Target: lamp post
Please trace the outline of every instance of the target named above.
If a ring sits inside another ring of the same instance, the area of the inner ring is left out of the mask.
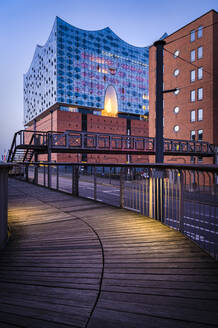
[[[166,43],[164,40],[159,40],[153,43],[156,48],[156,153],[155,157],[156,163],[163,163],[164,159],[164,154],[163,150],[164,146],[163,141],[163,48]]]

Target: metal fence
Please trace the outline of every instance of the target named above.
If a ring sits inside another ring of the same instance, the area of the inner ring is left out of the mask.
[[[10,164],[0,163],[0,249],[4,247],[7,241],[8,237],[8,173],[9,169],[13,166]]]
[[[195,242],[214,257],[218,260],[218,187],[217,183],[218,166],[196,165],[157,164],[137,165],[129,165],[125,164],[121,165],[104,165],[61,163],[40,163],[31,164],[25,163],[19,166],[19,172],[15,173],[22,179],[28,181],[56,190],[64,191],[72,194],[76,196],[80,196],[96,200],[104,203],[138,212],[145,216],[159,220],[163,223],[175,229],[180,231]]]

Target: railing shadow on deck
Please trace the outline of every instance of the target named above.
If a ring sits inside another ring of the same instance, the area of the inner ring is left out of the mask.
[[[92,199],[103,202],[107,204],[134,211],[158,220],[172,228],[178,230],[196,243],[214,258],[218,259],[218,165],[158,164],[104,164],[40,163],[36,163],[27,163],[17,164],[16,170],[14,167],[13,175],[17,178],[52,189],[66,192],[74,195]]]

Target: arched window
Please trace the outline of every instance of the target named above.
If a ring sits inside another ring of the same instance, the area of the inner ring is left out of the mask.
[[[117,117],[118,111],[118,103],[117,96],[115,88],[111,85],[109,85],[106,90],[104,104],[104,110],[102,111],[102,115],[104,116],[108,116]]]

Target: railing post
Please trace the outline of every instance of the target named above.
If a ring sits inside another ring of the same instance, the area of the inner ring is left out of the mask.
[[[77,165],[73,165],[72,168],[72,195],[74,196],[78,196],[79,194],[79,166]]]
[[[85,144],[84,133],[81,133],[80,135],[81,141],[81,145],[83,150],[85,148]]]
[[[50,164],[51,160],[51,154],[52,138],[51,140],[52,136],[49,132],[48,134],[48,161]],[[52,166],[48,165],[48,188],[51,188],[51,167]]]
[[[120,208],[124,208],[124,168],[121,168],[120,171]]]
[[[59,187],[59,165],[57,165],[56,168],[56,188],[58,191]]]
[[[34,164],[34,184],[38,184],[38,164]]]
[[[97,181],[96,176],[96,166],[94,166],[94,200],[98,199],[97,198],[97,182],[96,179]]]
[[[2,164],[4,165],[0,165],[0,249],[4,247],[7,241],[8,227],[8,178],[8,172],[9,166]]]
[[[38,184],[38,165],[36,165],[38,164],[34,165],[34,184]],[[38,155],[35,151],[34,153],[34,161],[37,162],[38,162]],[[35,145],[37,141],[35,137],[34,143]]]
[[[29,167],[27,164],[25,167],[25,178],[28,183],[29,178],[28,174],[29,176]]]
[[[164,223],[165,220],[164,215],[164,186],[163,184],[164,174],[163,170],[159,169],[158,168],[155,172],[155,219],[160,221]]]
[[[43,166],[43,180],[44,188],[46,185],[46,169],[44,164]]]
[[[149,190],[148,188],[149,192],[149,217],[152,218],[153,218],[153,200],[154,196],[153,191],[153,177],[151,176],[149,176]],[[153,171],[152,172],[153,174]]]
[[[184,184],[183,171],[181,170],[179,170],[180,177],[180,181],[179,204],[179,231],[183,233],[184,233]]]
[[[65,147],[68,148],[69,148],[69,134],[70,133],[66,132],[65,139]]]

